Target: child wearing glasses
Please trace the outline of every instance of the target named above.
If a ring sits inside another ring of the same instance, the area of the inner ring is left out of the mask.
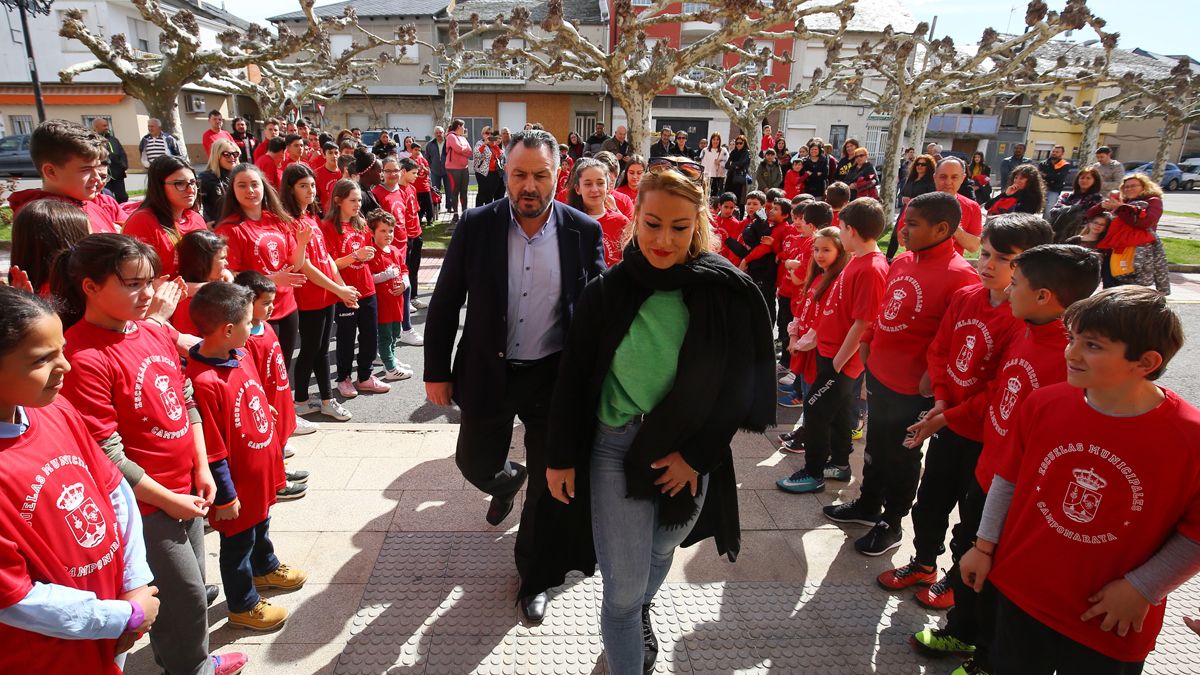
[[[148,169],[145,198],[141,205],[127,220],[123,233],[144,242],[155,250],[162,263],[162,274],[174,276],[178,269],[178,257],[176,247],[185,234],[195,231],[208,229],[204,219],[195,209],[198,186],[194,170],[185,159],[168,154],[154,160]]]

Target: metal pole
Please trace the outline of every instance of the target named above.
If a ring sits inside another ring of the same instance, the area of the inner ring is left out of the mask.
[[[42,92],[36,66],[26,10],[25,1],[17,2],[22,27],[29,68],[39,123],[45,122],[46,117]]]

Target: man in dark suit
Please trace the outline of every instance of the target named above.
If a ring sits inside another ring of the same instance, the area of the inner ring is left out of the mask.
[[[523,579],[533,571],[537,555],[532,516],[541,497],[547,497],[545,447],[549,401],[573,309],[587,282],[604,271],[600,225],[590,217],[554,199],[559,159],[557,139],[543,130],[517,132],[509,144],[506,168],[508,197],[464,212],[452,237],[426,314],[424,383],[429,401],[445,407],[455,401],[463,411],[455,462],[469,482],[492,496],[486,519],[495,526],[507,516],[526,477],[530,480],[515,546],[516,568]],[[528,469],[507,459],[515,416],[524,424]],[[545,592],[519,599],[526,621],[537,624],[543,619],[547,601]],[[461,340],[452,360],[460,310],[470,296]]]

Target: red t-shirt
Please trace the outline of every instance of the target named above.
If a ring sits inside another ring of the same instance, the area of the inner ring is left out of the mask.
[[[325,209],[331,203],[330,199],[333,188],[337,181],[342,178],[341,172],[336,170],[329,170],[322,164],[314,169],[317,192],[320,205]]]
[[[305,248],[305,257],[313,266],[333,281],[337,280],[334,264],[326,247],[324,232],[320,223],[309,214],[303,214],[296,220],[306,223],[310,226],[312,234]],[[303,285],[294,291],[298,310],[316,310],[328,307],[338,301],[335,295],[307,279]]]
[[[216,520],[216,508],[210,510],[209,522],[213,529],[227,536],[242,532],[264,521],[276,499],[276,490],[282,477],[281,446],[282,440],[277,432],[269,396],[259,381],[253,357],[243,353],[238,367],[216,367],[195,359],[189,359],[187,372],[193,383],[196,403],[201,413],[209,464],[226,459],[240,505],[239,517],[229,520]]]
[[[811,239],[802,235],[796,225],[790,223],[786,223],[776,230],[774,248],[778,266],[776,284],[778,294],[783,297],[791,299],[797,295],[800,289],[791,279],[791,275],[784,262],[791,260],[800,260],[804,255],[804,249],[811,251]],[[800,266],[801,274],[804,268]]]
[[[607,266],[611,267],[621,260],[623,256],[622,238],[629,223],[629,219],[619,211],[606,210],[604,214],[595,218],[601,226],[604,261]]]
[[[917,252],[909,251],[895,258],[890,268],[882,305],[872,326],[863,337],[863,342],[870,344],[870,354],[867,366],[874,377],[887,388],[905,395],[918,395],[920,382],[927,369],[926,356],[954,292],[961,288],[978,283],[980,278],[973,267],[954,250],[952,240],[948,239],[932,248]]]
[[[801,294],[797,288],[796,297],[790,302],[797,329],[796,336],[800,338],[815,326],[820,316],[823,305],[823,301],[829,297],[828,289],[822,298],[817,298],[815,294],[821,278],[817,276],[808,290]],[[802,376],[807,383],[812,384],[816,377],[816,350],[808,350],[794,353],[791,358],[790,369],[793,373]]]
[[[801,179],[801,173],[794,171],[786,171],[784,178],[783,187],[786,198],[790,200],[802,193],[805,183]]]
[[[743,223],[739,220],[733,217],[726,218],[718,216],[713,219],[714,233],[717,235],[720,246],[719,254],[724,257],[736,266],[740,263],[741,259],[725,244],[725,239],[732,238],[740,241],[741,234],[744,228]]]
[[[195,454],[195,446],[184,394],[184,378],[176,345],[178,334],[174,328],[146,321],[131,322],[129,332],[112,331],[81,320],[66,331],[65,354],[73,368],[65,377],[62,393],[79,411],[93,440],[102,441],[119,432],[128,458],[143,468],[149,476],[175,494],[190,494],[193,486],[192,474]],[[154,507],[139,501],[140,512],[144,515],[156,512]]]
[[[236,145],[236,142],[231,133],[223,129],[215,131],[210,128],[202,134],[202,145],[204,150],[205,158],[209,158],[211,151],[211,147],[216,140],[220,139],[224,139]]]
[[[333,224],[323,220],[321,225],[326,244],[334,258],[342,258],[365,246],[373,246],[373,239],[370,232],[356,230],[348,223],[342,223],[343,230],[340,235]],[[367,263],[354,261],[340,270],[344,282],[357,290],[362,298],[369,297],[377,292]]]
[[[430,168],[428,163],[424,156],[410,156],[411,159],[418,164],[418,173],[417,178],[413,185],[417,193],[428,193],[432,191],[430,179]]]
[[[264,156],[267,151],[270,139],[264,137],[255,149],[253,155],[253,160],[256,164],[260,157]]]
[[[278,164],[271,155],[264,153],[255,160],[255,164],[263,173],[268,183],[278,191],[280,187],[283,168],[286,166],[286,157],[283,164]]]
[[[140,240],[155,249],[162,263],[162,274],[174,276],[178,269],[178,255],[176,246],[181,238],[189,232],[208,229],[204,219],[198,212],[192,209],[185,210],[182,216],[175,224],[178,234],[171,233],[162,227],[153,212],[147,208],[140,208],[131,215],[126,222],[122,233]]]
[[[950,429],[960,436],[978,442],[983,441],[983,413],[988,401],[988,387],[1001,363],[1001,357],[1014,338],[1024,331],[1024,323],[1013,316],[1007,299],[995,306],[991,305],[990,292],[981,283],[958,290],[953,296],[928,353],[928,369],[935,400],[945,401],[947,407],[943,414]]]
[[[614,195],[619,194],[623,195],[629,199],[631,203],[636,204],[638,193],[636,189],[632,188],[627,184],[616,188],[614,191]],[[614,200],[615,200],[620,198],[614,196]]]
[[[93,201],[82,201],[40,189],[28,189],[16,192],[9,196],[9,204],[14,218],[25,205],[43,199],[53,199],[76,206],[84,212],[89,221],[89,233],[119,233],[118,225],[123,219],[121,210],[114,198],[100,192]]]
[[[377,274],[395,266],[400,272],[399,276],[376,285],[377,296],[378,324],[403,322],[405,313],[403,289],[408,282],[408,268],[405,262],[406,252],[402,247],[393,243],[385,250],[377,249],[375,257],[368,261],[367,266],[370,274]],[[399,295],[393,294],[393,290],[401,291]]]
[[[1084,391],[1061,382],[1031,393],[1019,412],[1013,431],[1010,461],[1000,474],[1015,482],[1016,488],[996,552],[991,581],[1014,603],[1049,628],[1108,657],[1123,661],[1142,661],[1152,651],[1163,623],[1166,601],[1150,606],[1141,631],[1131,631],[1124,637],[1100,629],[1103,616],[1084,623],[1079,617],[1093,604],[1087,598],[1149,560],[1176,532],[1193,541],[1200,541],[1200,412],[1165,388],[1165,400],[1153,410],[1137,417],[1112,417],[1096,411],[1086,401]]]
[[[1064,352],[1067,343],[1065,327],[1060,319],[1041,325],[1025,323],[1025,332],[1015,337],[1001,360],[1001,366],[988,390],[989,404],[983,415],[984,446],[975,471],[976,478],[985,492],[989,489],[994,475],[1006,465],[1014,413],[1023,405],[1023,401],[1036,389],[1067,380]]]
[[[171,325],[180,333],[194,335],[198,335],[199,331],[190,317],[190,307],[191,297],[189,296],[180,299],[170,320]]]
[[[613,191],[612,195],[617,206],[617,210],[621,213],[628,219],[632,220],[635,210],[635,199],[621,192]]]
[[[124,583],[123,543],[109,496],[123,478],[89,435],[78,413],[61,397],[44,408],[24,408],[30,426],[20,437],[0,439],[0,460],[5,468],[0,473],[0,608],[8,608],[26,597],[35,582],[55,584],[93,593],[101,600],[117,600]],[[117,675],[122,671],[114,664],[116,640],[62,640],[0,623],[0,673],[93,673]]]
[[[253,359],[260,382],[266,391],[271,403],[278,413],[277,426],[280,438],[286,442],[296,428],[296,424],[291,387],[281,345],[275,331],[269,323],[263,322],[261,332],[250,335],[246,347]]]
[[[956,193],[955,196],[960,204],[961,216],[959,227],[965,231],[975,236],[981,236],[983,228],[983,216],[981,206],[972,198]],[[907,225],[904,219],[906,207],[901,212],[894,236],[899,238],[901,230]],[[955,240],[953,245],[956,251],[961,255],[964,251],[963,247]]]
[[[417,237],[420,233],[419,216],[415,201],[415,193],[410,203],[408,191],[402,186],[390,191],[382,184],[378,184],[371,189],[371,193],[379,203],[380,207],[392,215],[396,221],[396,225],[393,231],[393,238],[396,243],[405,242],[405,246],[410,233],[409,223],[410,217],[417,220]]]
[[[272,213],[264,211],[260,220],[227,220],[216,227],[216,233],[227,239],[228,253],[227,262],[229,269],[235,272],[254,270],[269,276],[289,266],[296,249],[297,243],[294,226],[284,222]],[[288,316],[297,310],[294,288],[290,286],[277,285],[273,319],[280,319]]]
[[[406,186],[402,186],[400,190],[405,196],[404,198],[406,203],[405,210],[406,219],[402,222],[408,238],[420,237],[423,231],[420,222],[420,211],[415,184],[411,184]]]
[[[836,356],[854,322],[858,320],[873,322],[879,311],[888,274],[888,264],[883,253],[877,251],[852,258],[826,292],[825,300],[817,326],[817,350],[821,356],[832,359]],[[856,349],[841,371],[853,380],[863,372],[861,357]]]

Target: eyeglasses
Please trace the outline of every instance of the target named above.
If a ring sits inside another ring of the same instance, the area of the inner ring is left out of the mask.
[[[397,169],[393,169],[391,170],[383,170],[382,172],[383,174],[392,175],[396,175],[401,173],[401,170]]]
[[[227,159],[238,159],[241,153],[236,151],[226,151],[220,153],[220,156]]]
[[[164,184],[172,187],[177,191],[182,193],[191,190],[195,190],[198,184],[195,179],[186,180],[168,181]]]
[[[659,173],[669,170],[674,170],[682,174],[687,178],[696,182],[703,186],[703,173],[704,169],[702,165],[693,161],[687,160],[678,160],[667,157],[659,157],[649,160],[646,170],[652,173]]]

